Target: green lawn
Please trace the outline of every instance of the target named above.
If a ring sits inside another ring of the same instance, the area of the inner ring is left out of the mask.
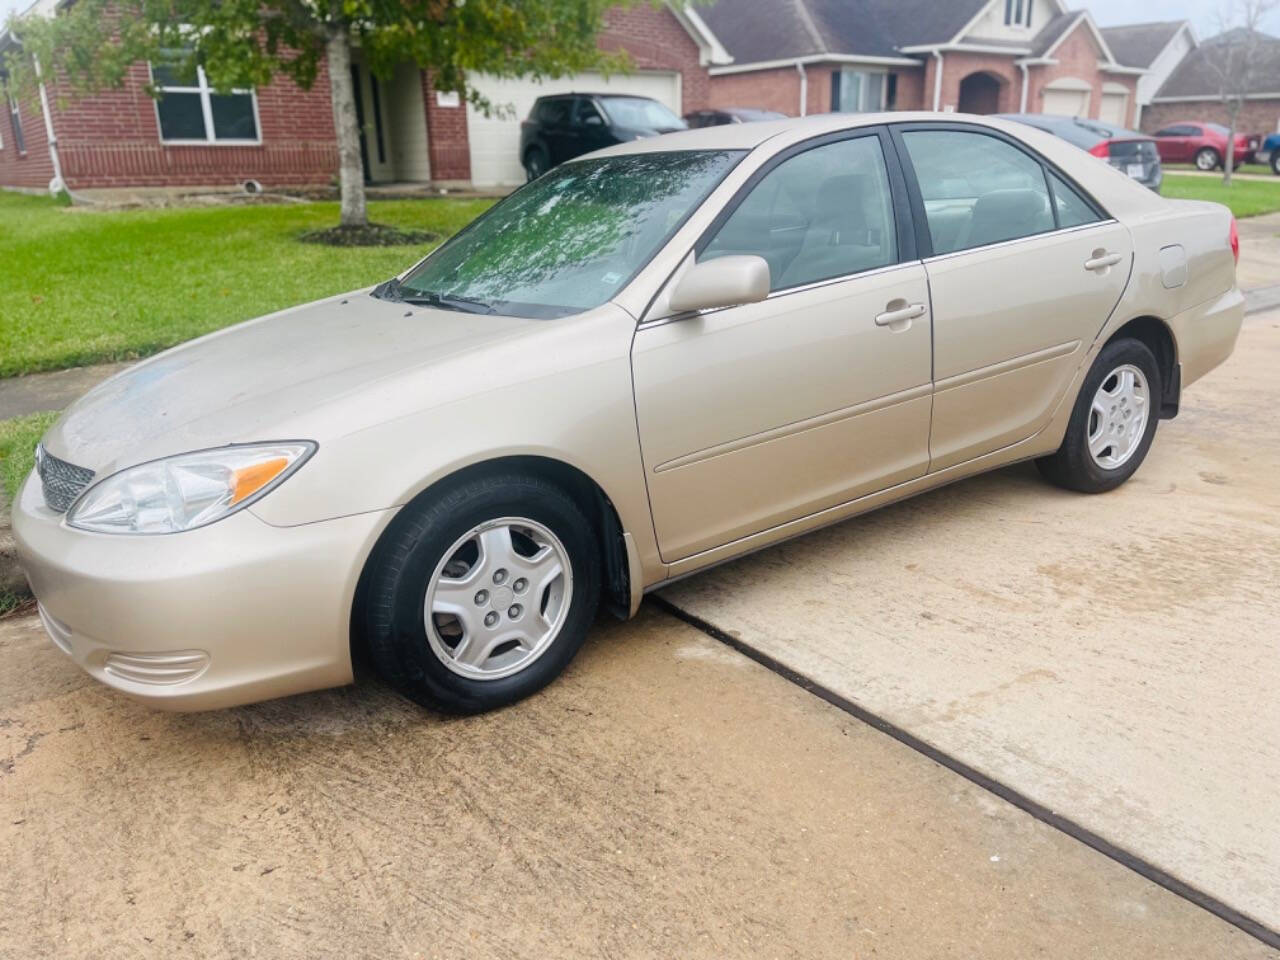
[[[1280,211],[1280,178],[1270,181],[1234,180],[1230,188],[1224,187],[1220,179],[1173,174],[1166,174],[1161,192],[1163,196],[1175,199],[1193,199],[1213,201],[1227,205],[1237,218],[1241,218]]]
[[[45,412],[0,421],[0,502],[12,502],[20,485],[32,468],[35,448],[43,433],[58,416],[57,412]]]
[[[297,242],[300,231],[337,225],[337,204],[323,203],[147,210],[106,213],[68,209],[49,199],[0,191],[0,377],[98,362],[141,357],[218,328],[294,304],[375,283],[400,271],[432,247],[335,248]],[[490,200],[435,198],[370,203],[371,220],[450,236],[490,205]]]

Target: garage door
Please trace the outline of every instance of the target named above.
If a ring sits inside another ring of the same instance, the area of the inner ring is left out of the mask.
[[[1101,98],[1100,105],[1099,119],[1106,123],[1113,124],[1117,126],[1124,126],[1127,103],[1127,95],[1123,93],[1103,93]]]
[[[511,185],[524,182],[525,176],[518,154],[521,121],[527,118],[534,101],[542,95],[572,92],[601,92],[634,94],[650,97],[666,105],[678,115],[681,111],[679,73],[664,71],[643,71],[624,76],[615,75],[607,79],[599,73],[584,73],[571,77],[537,83],[523,79],[505,79],[482,75],[469,75],[468,82],[494,104],[515,106],[504,118],[488,117],[471,106],[467,105],[472,181],[477,186]]]
[[[1044,103],[1043,112],[1047,114],[1067,116],[1088,116],[1089,90],[1061,89],[1045,89],[1044,94]]]

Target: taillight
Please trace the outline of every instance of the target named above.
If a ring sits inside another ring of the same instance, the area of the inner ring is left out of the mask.
[[[1108,158],[1110,151],[1110,142],[1106,140],[1102,140],[1088,150],[1091,155],[1103,158]]]
[[[1238,266],[1240,248],[1240,243],[1238,229],[1236,219],[1232,216],[1229,232],[1229,241],[1235,262]]]

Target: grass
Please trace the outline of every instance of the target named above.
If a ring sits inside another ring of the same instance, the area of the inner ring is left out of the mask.
[[[341,249],[298,242],[299,233],[337,224],[336,203],[187,208],[98,213],[66,208],[52,199],[0,192],[0,377],[145,356],[215,329],[289,306],[378,282],[403,269],[435,245]],[[369,203],[371,220],[449,237],[490,205],[491,200],[434,198]]]
[[[35,448],[43,434],[58,416],[58,412],[44,412],[0,421],[0,488],[3,492],[2,502],[12,502],[21,484],[33,467]]]
[[[1163,196],[1174,199],[1193,199],[1214,201],[1228,206],[1237,218],[1242,218],[1280,211],[1280,177],[1273,182],[1237,180],[1227,189],[1219,179],[1172,174],[1166,174],[1161,192]]]

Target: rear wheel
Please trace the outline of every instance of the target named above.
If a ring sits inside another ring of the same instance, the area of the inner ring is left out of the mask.
[[[1126,338],[1109,343],[1099,354],[1081,386],[1062,445],[1054,454],[1036,461],[1041,473],[1050,481],[1065,488],[1088,493],[1106,492],[1120,486],[1137,470],[1148,452],[1156,429],[1162,385],[1158,364],[1150,349],[1140,341]]]
[[[384,679],[418,704],[450,712],[475,713],[505,705],[539,690],[559,674],[580,648],[596,613],[600,590],[600,559],[593,529],[574,501],[558,488],[533,477],[513,475],[479,479],[458,486],[429,502],[409,505],[379,550],[370,569],[364,615],[364,633],[374,665]]]
[[[1203,171],[1210,171],[1215,169],[1222,164],[1221,157],[1215,149],[1208,147],[1200,149],[1195,155],[1194,159],[1194,163],[1197,169]]]

